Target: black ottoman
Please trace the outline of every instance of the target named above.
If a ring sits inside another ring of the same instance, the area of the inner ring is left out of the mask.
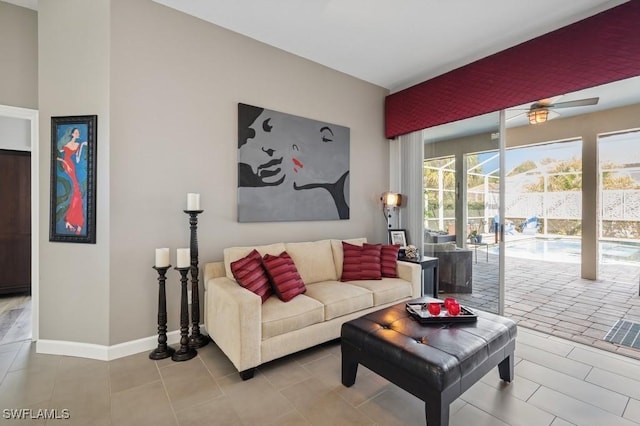
[[[423,325],[410,316],[405,307],[405,302],[344,323],[341,330],[342,372],[342,384],[348,387],[355,383],[358,364],[361,364],[424,401],[427,425],[448,425],[449,415],[449,404],[494,367],[498,366],[500,378],[509,383],[513,378],[515,341],[517,331],[515,322],[501,316],[474,310],[478,317],[477,322],[455,324]],[[438,299],[422,298],[424,302]]]

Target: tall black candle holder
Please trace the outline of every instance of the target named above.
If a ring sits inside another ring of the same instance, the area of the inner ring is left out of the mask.
[[[165,283],[166,279],[166,273],[171,265],[164,267],[153,267],[158,273],[159,288],[158,299],[158,347],[149,353],[149,358],[155,360],[165,359],[173,355],[175,350],[167,345],[167,322],[166,299]]]
[[[191,272],[191,281],[192,285],[191,292],[191,313],[192,325],[191,334],[189,338],[189,346],[195,348],[199,348],[208,344],[210,340],[209,337],[201,334],[199,325],[200,319],[199,297],[198,260],[198,250],[197,229],[198,215],[204,210],[183,210],[189,215],[190,231],[190,250]]]
[[[188,278],[187,275],[191,267],[177,267],[174,269],[178,270],[181,276],[180,280],[181,282],[181,299],[180,320],[181,330],[180,348],[176,351],[175,351],[171,357],[173,361],[185,361],[191,359],[197,355],[197,352],[195,348],[189,346],[189,340],[188,336],[189,326],[187,287]]]

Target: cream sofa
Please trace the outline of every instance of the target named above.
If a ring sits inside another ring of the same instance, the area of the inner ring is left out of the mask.
[[[398,262],[397,270],[398,278],[341,282],[343,259],[342,240],[323,240],[314,242],[278,243],[264,246],[228,248],[224,250],[224,261],[204,264],[205,305],[204,316],[206,330],[217,345],[231,361],[245,380],[253,376],[255,368],[264,363],[339,337],[342,323],[371,312],[407,300],[421,296],[422,290],[420,265],[406,262]],[[272,294],[262,305],[260,297],[236,283],[231,272],[230,263],[244,257],[254,248],[263,256],[267,254],[278,255],[285,250],[293,260],[306,287],[306,292],[285,303]],[[345,240],[351,244],[362,245],[367,239]]]

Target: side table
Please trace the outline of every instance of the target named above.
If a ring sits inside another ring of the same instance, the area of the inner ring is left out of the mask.
[[[420,264],[422,269],[422,297],[428,292],[435,298],[438,298],[438,285],[439,281],[438,270],[438,258],[434,257],[420,256],[422,257],[416,258],[398,257],[398,261],[410,262],[411,263]],[[427,270],[431,270],[431,273],[427,274]]]
[[[467,244],[474,247],[475,261],[476,265],[478,262],[478,252],[477,252],[479,245],[480,247],[484,246],[486,250],[486,260],[488,263],[488,255],[489,243],[485,243],[481,242],[482,243],[475,242],[477,243],[472,242],[468,242]]]

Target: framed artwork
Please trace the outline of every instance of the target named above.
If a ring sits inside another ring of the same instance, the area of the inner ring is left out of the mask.
[[[55,242],[96,243],[96,159],[97,137],[97,115],[51,117],[51,180],[50,209],[50,235],[49,240]]]
[[[306,118],[245,104],[238,103],[238,222],[337,220],[349,219],[349,165],[350,129],[344,126]]]
[[[392,244],[398,244],[402,247],[406,247],[407,243],[406,230],[402,229],[391,229],[387,232],[389,232],[389,243]]]

